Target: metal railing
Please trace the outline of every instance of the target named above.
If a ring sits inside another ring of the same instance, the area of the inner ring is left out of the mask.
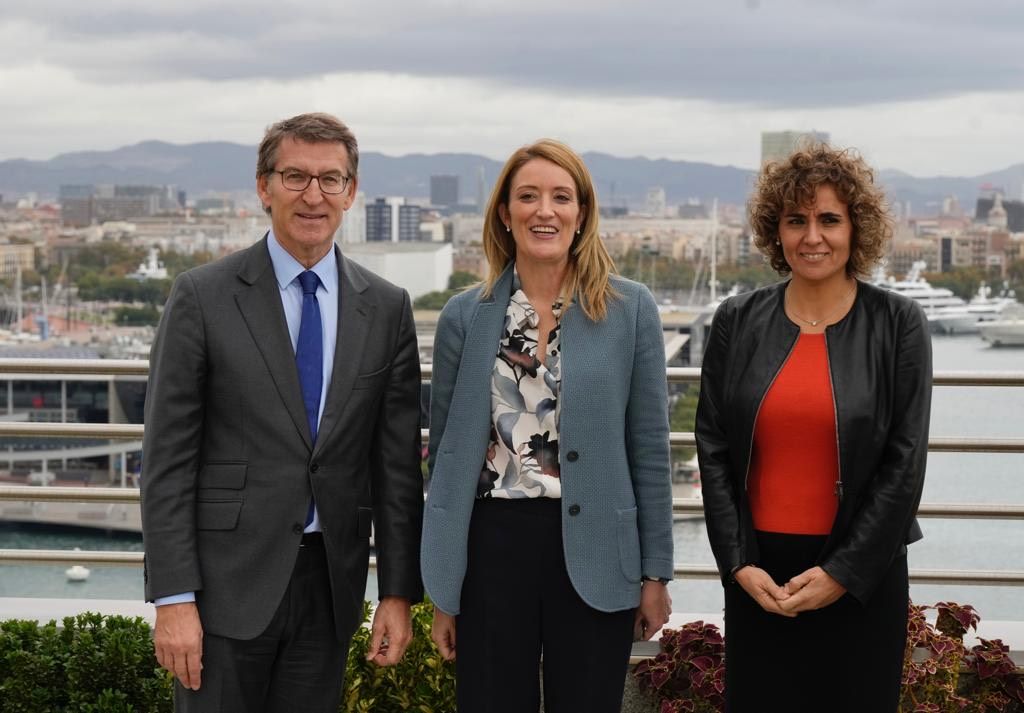
[[[143,376],[148,373],[148,362],[127,360],[0,359],[0,374],[58,374],[72,377],[76,375]],[[139,503],[138,488],[0,486],[0,501],[41,502]],[[136,424],[90,424],[18,423],[2,422],[0,426],[0,436],[135,439],[142,438],[144,426]],[[143,560],[143,552],[131,552],[0,549],[0,563],[64,564],[68,563],[140,566]],[[1024,571],[947,570],[915,569],[909,574],[912,582],[935,584],[1024,585]],[[918,513],[921,517],[1017,520],[1024,519],[1024,504],[922,503]],[[973,386],[1024,387],[1024,372],[939,371],[934,374],[933,383],[937,386]],[[1024,439],[929,438],[929,450],[935,452],[1024,453]],[[714,566],[676,563],[675,576],[715,580],[719,574]],[[670,383],[695,383],[699,381],[700,369],[668,367],[667,376]],[[673,513],[681,515],[702,515],[703,507],[699,499],[677,498],[673,500]],[[694,433],[671,432],[670,441],[673,446],[695,446]],[[431,365],[421,365],[421,374],[426,380],[431,374]],[[370,567],[375,567],[375,559],[371,558]]]

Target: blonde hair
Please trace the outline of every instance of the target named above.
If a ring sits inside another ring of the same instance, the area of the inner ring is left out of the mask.
[[[598,206],[592,178],[581,158],[567,145],[551,139],[542,139],[534,143],[517,149],[506,162],[499,175],[485,211],[482,242],[488,265],[488,274],[483,283],[482,296],[489,296],[499,278],[509,264],[515,261],[515,243],[511,233],[507,231],[499,210],[502,205],[508,206],[512,181],[516,173],[528,162],[534,159],[542,159],[551,162],[567,171],[573,179],[582,216],[579,234],[575,236],[569,254],[569,266],[564,287],[567,293],[577,301],[588,318],[598,322],[607,315],[608,301],[616,295],[610,281],[610,275],[616,272],[614,263],[598,234]]]

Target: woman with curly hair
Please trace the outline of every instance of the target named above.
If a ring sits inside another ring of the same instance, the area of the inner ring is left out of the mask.
[[[913,301],[862,281],[882,256],[893,229],[883,195],[866,163],[854,153],[814,144],[762,169],[747,210],[756,245],[785,281],[726,300],[716,312],[704,357],[696,430],[707,530],[725,590],[727,710],[731,713],[755,711],[883,713],[897,710],[905,642],[908,589],[906,545],[922,537],[915,517],[923,486],[928,436],[932,368],[930,342],[925,315]]]
[[[516,150],[502,169],[486,210],[483,243],[490,270],[484,283],[449,300],[439,319],[434,344],[429,455],[432,476],[424,520],[421,563],[425,586],[436,607],[432,635],[443,657],[456,663],[458,711],[466,713],[537,712],[540,704],[540,670],[543,665],[544,706],[547,713],[619,713],[633,638],[649,639],[667,620],[672,607],[666,586],[673,573],[673,557],[668,413],[663,338],[655,300],[644,286],[618,277],[598,233],[598,207],[592,179],[580,157],[559,141],[543,140]]]

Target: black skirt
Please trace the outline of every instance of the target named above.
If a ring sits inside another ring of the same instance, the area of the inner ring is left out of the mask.
[[[726,677],[726,713],[894,713],[898,707],[905,644],[909,593],[906,555],[897,556],[869,601],[862,604],[848,593],[828,607],[789,618],[765,612],[738,584],[729,584],[725,591]],[[781,585],[796,575],[814,566],[827,537],[757,532],[762,567]]]

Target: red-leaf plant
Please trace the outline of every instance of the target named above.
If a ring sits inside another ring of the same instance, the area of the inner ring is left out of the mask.
[[[1024,682],[1001,639],[979,639],[980,643],[968,650],[963,645],[963,637],[970,628],[976,630],[980,617],[972,606],[941,601],[932,607],[909,604],[907,642],[900,707],[900,713],[1019,713],[1024,710]],[[660,641],[661,651],[655,658],[642,661],[633,672],[642,688],[653,692],[659,703],[659,713],[722,713],[724,709],[724,639],[716,626],[699,621],[685,624],[681,629],[666,629]],[[925,612],[931,608],[939,612],[934,627],[925,619]],[[965,681],[960,678],[961,670],[970,673]]]
[[[901,713],[1009,713],[1022,710],[1024,702],[1024,682],[1016,673],[1016,666],[1009,656],[1007,647],[999,640],[979,639],[980,643],[968,651],[963,645],[963,637],[970,628],[976,630],[980,617],[972,606],[941,601],[933,607],[908,605],[908,633],[900,708]],[[924,612],[933,608],[938,612],[935,627],[926,621]],[[975,675],[966,681],[959,679],[962,669]]]
[[[681,629],[666,629],[660,640],[661,652],[654,658],[639,662],[634,672],[642,689],[652,691],[660,703],[659,713],[722,713],[724,709],[724,639],[715,625],[698,621],[685,624]]]

